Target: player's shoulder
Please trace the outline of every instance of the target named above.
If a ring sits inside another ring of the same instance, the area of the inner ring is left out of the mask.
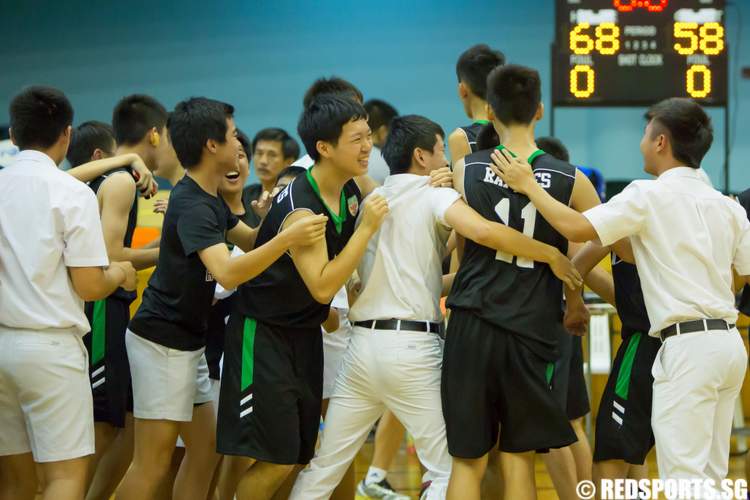
[[[491,162],[491,154],[494,149],[484,149],[469,154],[464,157],[464,168],[466,172],[471,168],[482,168],[490,166]]]
[[[560,160],[549,154],[543,152],[533,159],[533,170],[547,172],[567,177],[571,179],[575,179],[577,170],[575,166],[565,161]]]

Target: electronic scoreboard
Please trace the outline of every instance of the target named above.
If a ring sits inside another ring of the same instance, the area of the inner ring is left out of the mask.
[[[556,33],[552,51],[552,93],[554,106],[646,106],[670,97],[690,97],[707,106],[727,106],[727,46],[725,34],[725,0],[556,0]]]

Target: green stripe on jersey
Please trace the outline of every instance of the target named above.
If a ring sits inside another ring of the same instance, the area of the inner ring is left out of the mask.
[[[244,391],[253,383],[254,365],[254,342],[257,324],[256,320],[251,318],[246,318],[244,323],[242,345],[241,385],[241,390]]]
[[[554,374],[554,363],[547,363],[545,376],[547,384],[550,385]]]
[[[546,153],[542,149],[538,149],[532,153],[527,159],[527,163],[532,164],[535,159],[539,156]],[[502,144],[494,148],[500,151],[506,150],[514,159],[517,155],[503,145]]]
[[[95,365],[104,358],[106,346],[105,342],[106,336],[106,299],[94,301],[91,331],[91,366]]]
[[[618,373],[615,388],[615,394],[626,401],[628,398],[629,388],[634,360],[639,344],[643,334],[639,332],[630,337],[623,360]]]

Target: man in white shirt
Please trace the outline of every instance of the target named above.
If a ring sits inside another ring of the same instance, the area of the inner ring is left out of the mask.
[[[135,289],[135,271],[130,263],[109,263],[101,228],[96,197],[88,187],[56,167],[65,157],[70,140],[73,109],[62,91],[47,87],[29,87],[16,96],[10,104],[11,140],[21,149],[14,162],[0,173],[0,430],[0,498],[33,499],[36,493],[35,462],[40,466],[44,500],[76,499],[83,498],[88,458],[94,451],[93,405],[87,367],[87,353],[81,338],[90,328],[83,309],[83,300],[103,299],[119,287]]]
[[[451,460],[447,447],[440,392],[442,354],[440,297],[450,287],[450,280],[443,280],[441,265],[451,227],[463,236],[494,249],[549,263],[557,275],[569,284],[581,282],[568,259],[555,248],[536,241],[506,226],[485,220],[465,203],[458,192],[449,188],[430,188],[429,173],[445,166],[444,133],[440,126],[423,117],[411,115],[395,118],[383,152],[392,172],[384,185],[374,191],[388,199],[390,213],[371,241],[358,269],[363,291],[351,308],[349,317],[354,325],[353,334],[331,397],[320,447],[309,467],[300,474],[290,498],[307,500],[328,498],[366,438],[371,427],[387,408],[393,412],[414,438],[419,458],[427,470],[424,480],[432,482],[422,498],[444,498],[451,469]]]
[[[646,115],[648,122],[641,144],[646,172],[658,176],[655,180],[635,181],[607,203],[580,214],[551,199],[539,188],[523,162],[501,155],[494,157],[500,175],[512,188],[528,195],[539,211],[555,228],[572,241],[598,240],[604,245],[620,246],[621,257],[627,258],[631,246],[641,281],[651,328],[649,334],[662,339],[663,343],[652,369],[654,378],[652,424],[655,436],[659,471],[663,478],[711,479],[718,484],[727,474],[733,410],[746,371],[747,353],[734,324],[737,318],[732,287],[732,268],[742,276],[750,275],[750,224],[742,207],[708,185],[698,167],[713,139],[710,119],[699,105],[687,99],[673,98],[654,105]]]

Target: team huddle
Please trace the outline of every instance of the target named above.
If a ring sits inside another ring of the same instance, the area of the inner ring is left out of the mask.
[[[448,134],[429,117],[399,114],[383,100],[366,101],[354,85],[337,77],[315,81],[305,95],[297,129],[307,156],[284,129],[265,128],[251,140],[234,124],[233,105],[202,97],[183,100],[171,112],[151,96],[125,96],[113,110],[112,123],[86,122],[73,129],[73,109],[63,93],[51,87],[28,87],[10,105],[11,137],[20,150],[15,163],[0,172],[0,499],[49,499],[318,499],[362,497],[404,500],[385,477],[406,431],[411,436],[424,473],[420,499],[536,498],[535,455],[541,453],[560,499],[576,499],[580,480],[649,477],[645,459],[655,443],[660,477],[722,480],[727,474],[733,410],[745,374],[747,355],[735,325],[734,293],[750,273],[750,223],[742,206],[715,190],[699,165],[713,142],[710,119],[697,103],[672,98],[650,107],[641,146],[645,170],[657,179],[635,182],[606,203],[558,139],[535,137],[535,126],[544,113],[539,72],[506,62],[501,52],[479,44],[466,50],[457,62],[458,94],[472,123]],[[581,422],[590,409],[584,378],[581,340],[590,319],[582,291],[584,283],[619,311],[623,337],[600,406],[592,452]],[[134,249],[139,197],[156,193],[155,175],[173,184],[168,200],[154,204],[164,218],[160,238]],[[352,462],[376,424],[375,455],[364,479],[355,485]],[[133,317],[137,270],[155,267]],[[259,182],[245,188],[252,159]],[[611,254],[612,274],[596,267]],[[72,168],[65,172],[56,168],[66,156]]]

